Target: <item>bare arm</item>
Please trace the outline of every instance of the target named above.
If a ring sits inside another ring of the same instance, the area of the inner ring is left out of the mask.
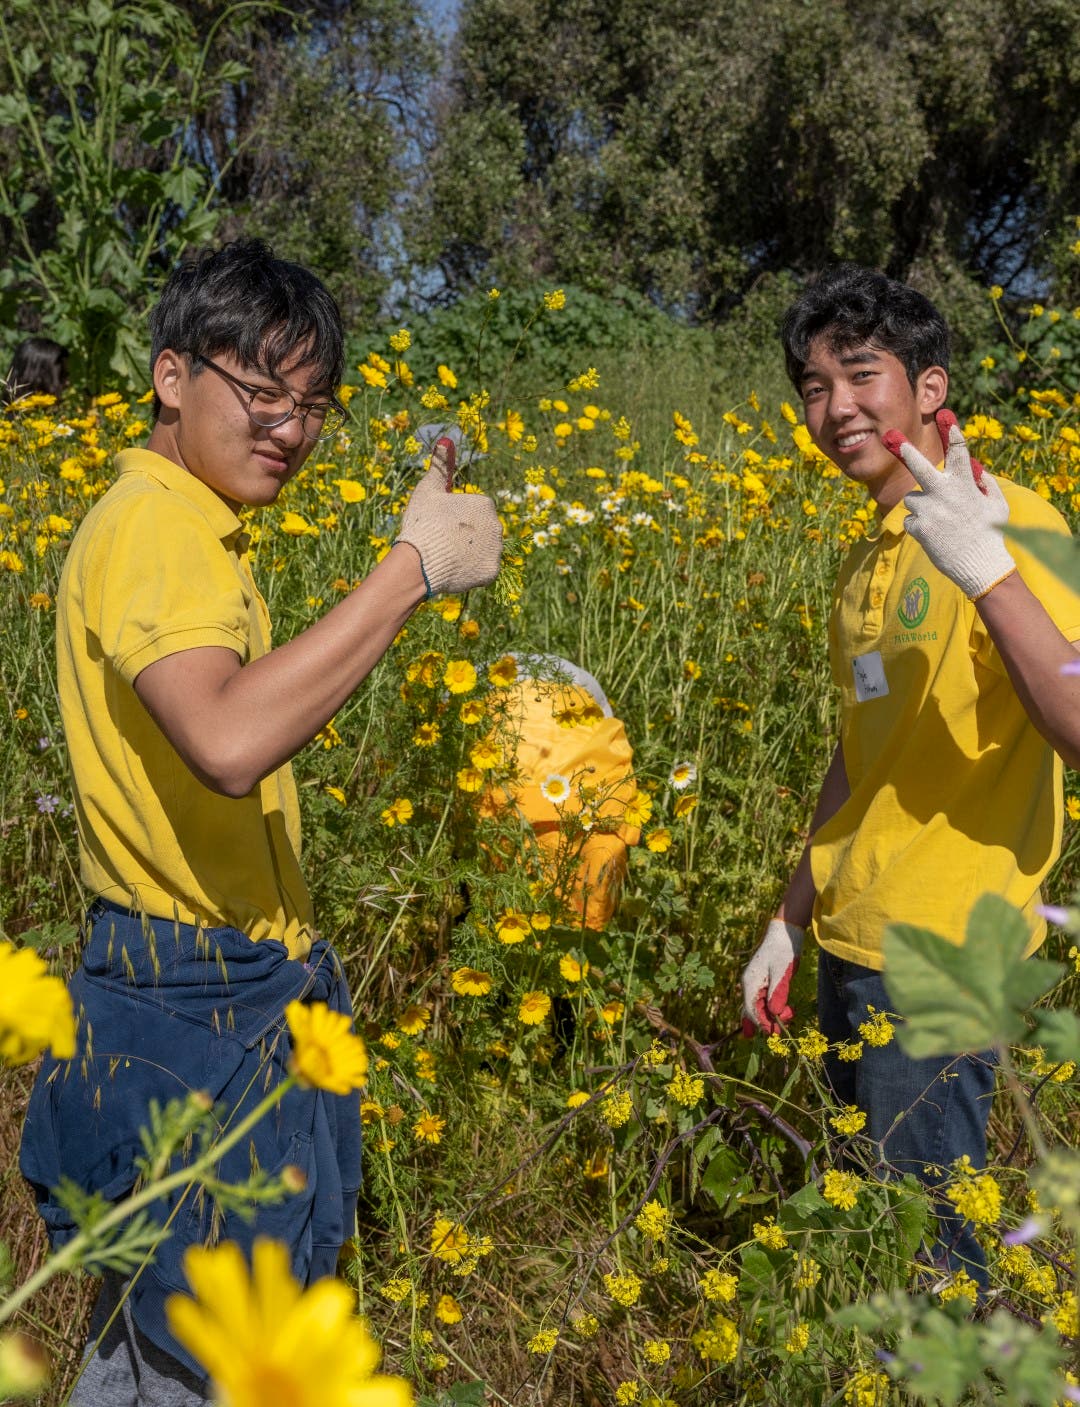
[[[233,798],[247,795],[262,778],[286,762],[318,732],[373,669],[426,593],[418,552],[407,543],[393,549],[349,596],[304,632],[267,655],[244,666],[233,651],[220,647],[203,647],[177,653],[145,667],[133,683],[138,697],[192,772],[209,788]]]
[[[850,795],[842,745],[838,742],[822,783],[817,804],[811,821],[810,836],[778,908],[776,917],[805,929],[809,926],[812,917],[815,895],[810,862],[810,841],[816,831],[838,811]]]
[[[1017,695],[1033,725],[1070,767],[1080,767],[1080,676],[1062,674],[1062,665],[1077,662],[1077,647],[1068,642],[1017,571],[1012,573],[976,602],[976,608],[1002,658]]]

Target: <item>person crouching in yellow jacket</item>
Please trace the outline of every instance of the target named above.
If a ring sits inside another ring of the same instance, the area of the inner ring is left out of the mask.
[[[627,808],[638,792],[632,768],[633,754],[624,725],[615,715],[595,677],[560,656],[515,654],[518,672],[515,682],[500,693],[498,727],[509,752],[512,781],[489,787],[481,799],[481,814],[509,821],[516,815],[533,833],[542,880],[556,892],[565,908],[565,923],[601,930],[615,913],[626,873],[628,848],[640,840],[640,828],[624,821]]]

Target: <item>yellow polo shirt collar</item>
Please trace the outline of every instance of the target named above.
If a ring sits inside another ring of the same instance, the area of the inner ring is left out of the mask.
[[[120,477],[133,473],[140,473],[155,480],[168,490],[178,493],[199,509],[218,538],[225,542],[243,530],[243,524],[237,515],[218,494],[184,467],[157,453],[144,448],[132,448],[119,452],[116,462]]]

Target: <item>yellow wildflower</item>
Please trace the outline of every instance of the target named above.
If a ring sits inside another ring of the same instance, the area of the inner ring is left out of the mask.
[[[291,1070],[303,1084],[341,1095],[363,1087],[367,1080],[368,1056],[363,1040],[354,1032],[350,1017],[344,1013],[332,1011],[325,1003],[305,1003],[292,1000],[284,1010],[292,1042]]]
[[[338,1407],[366,1402],[383,1407],[409,1407],[414,1397],[405,1380],[376,1374],[380,1351],[354,1311],[355,1293],[340,1280],[325,1278],[304,1289],[292,1276],[286,1246],[260,1237],[254,1245],[250,1272],[239,1247],[229,1241],[211,1248],[192,1246],[184,1255],[184,1270],[194,1296],[171,1295],[165,1303],[170,1332],[208,1371],[216,1400],[238,1407]]]

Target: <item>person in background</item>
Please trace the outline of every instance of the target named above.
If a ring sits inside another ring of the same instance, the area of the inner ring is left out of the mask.
[[[498,691],[500,736],[507,738],[515,751],[509,761],[514,780],[505,786],[489,788],[481,802],[485,814],[519,818],[535,841],[541,875],[558,893],[565,910],[565,922],[595,930],[602,929],[615,913],[626,872],[628,848],[640,840],[640,828],[624,821],[625,808],[637,790],[632,768],[633,754],[623,723],[616,717],[597,680],[578,665],[557,656],[521,653],[512,655],[518,674],[511,687]]]
[[[16,347],[10,368],[2,384],[3,397],[6,402],[12,402],[26,395],[37,393],[58,397],[67,384],[67,350],[60,344],[50,339],[36,336],[25,339]]]

